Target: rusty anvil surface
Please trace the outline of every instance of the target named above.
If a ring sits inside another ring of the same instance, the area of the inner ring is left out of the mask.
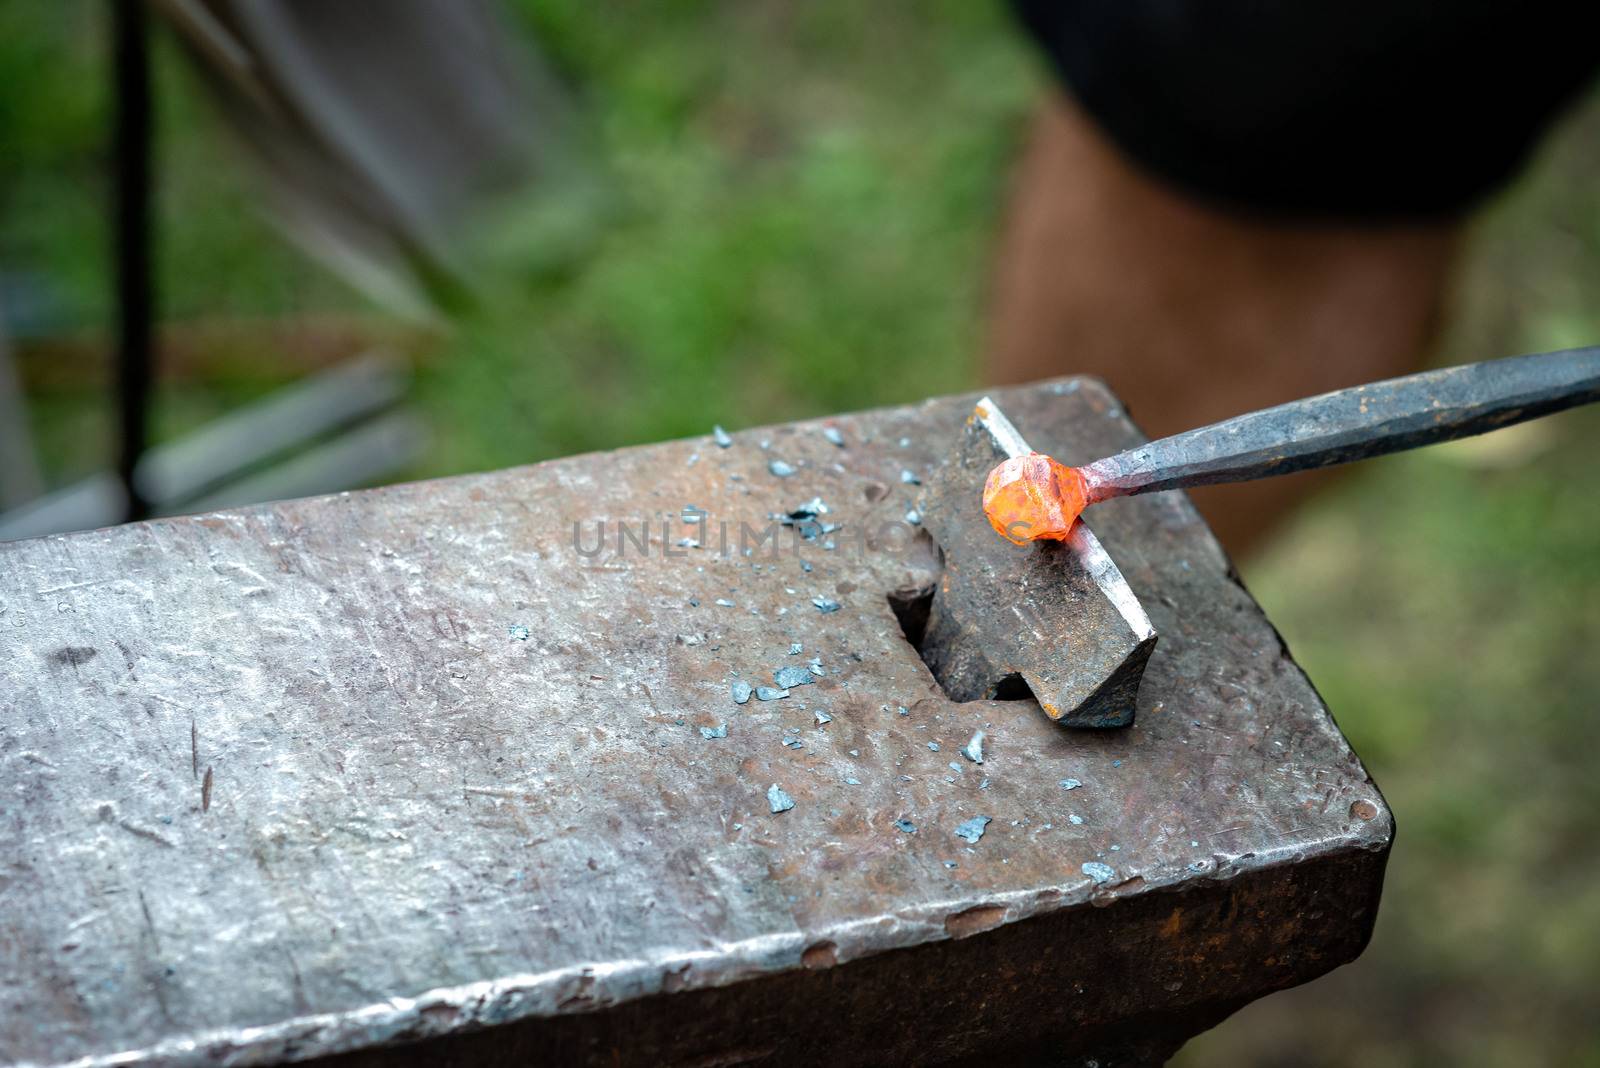
[[[1028,700],[951,703],[903,636],[887,598],[913,564],[901,541],[862,549],[850,530],[900,520],[918,493],[900,472],[928,473],[949,448],[976,395],[829,419],[847,444],[836,448],[815,421],[740,433],[726,450],[705,437],[485,474],[0,545],[0,1062],[115,1064],[289,1061],[483,1063],[503,1058],[612,1064],[992,1063],[1094,1051],[1111,1063],[1154,1061],[1250,999],[1313,977],[1357,955],[1373,922],[1393,826],[1383,798],[1186,499],[1176,493],[1106,502],[1091,521],[1163,635],[1146,673],[1135,727],[1103,733],[1062,730]],[[1036,447],[1077,463],[1140,440],[1112,397],[1095,382],[1063,380],[993,394]],[[840,530],[780,556],[677,548],[685,506],[752,526],[819,495]],[[817,659],[825,674],[780,700],[733,703],[730,682],[772,685],[772,671]],[[614,523],[652,521],[649,553],[616,544]],[[987,732],[982,766],[960,754],[976,728]],[[979,815],[993,820],[971,844],[953,832]],[[791,811],[769,811],[772,783],[794,798]]]

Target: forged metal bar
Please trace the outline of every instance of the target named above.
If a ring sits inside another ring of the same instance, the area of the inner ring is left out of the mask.
[[[244,472],[397,405],[403,400],[409,377],[404,362],[390,353],[368,352],[288,385],[252,403],[238,407],[175,442],[150,448],[136,471],[136,480],[146,498],[158,509],[174,510],[207,495],[192,511],[219,507],[210,496],[225,486],[231,490]],[[291,495],[302,496],[360,485],[372,474],[366,469],[336,485],[318,484]],[[227,506],[282,498],[232,496]],[[397,471],[407,462],[403,458],[379,474]]]
[[[1148,616],[1112,559],[1085,523],[1075,525],[1067,543],[1085,564],[1096,586],[1117,609],[1133,635],[1141,641],[1157,637]],[[1022,456],[1032,451],[1010,420],[992,399],[986,396],[976,404],[975,415],[976,422],[985,428],[1008,457]]]
[[[979,399],[969,396],[734,434],[724,449],[709,436],[489,473],[0,545],[0,1063],[124,1066],[281,1063],[336,1057],[338,1066],[528,1063],[622,1066],[672,1064],[1151,1063],[1244,1003],[1352,960],[1371,933],[1393,827],[1382,796],[1182,495],[1107,502],[1094,522],[1163,639],[1146,669],[1136,724],[1120,732],[1063,732],[1029,700],[957,702],[945,695],[900,630],[888,598],[904,581],[915,477],[927,479]],[[994,394],[1037,447],[1084,459],[1135,445],[1140,437],[1102,386],[1064,380]],[[739,530],[819,498],[832,533],[739,551]],[[790,695],[737,704],[738,684],[770,686],[785,668]],[[699,549],[681,545],[689,504],[706,517]],[[983,730],[982,765],[962,753]],[[794,807],[773,813],[774,783]]]
[[[1337,391],[1258,411],[1140,446],[1081,467],[1091,502],[1121,496],[1210,484],[1252,480],[1354,461],[1473,435],[1600,400],[1600,348],[1587,348],[1507,358],[1431,371]]]
[[[1066,727],[1119,728],[1133,723],[1140,680],[1157,639],[1150,620],[1119,569],[1085,522],[1075,523],[1065,543],[1047,542],[1020,549],[996,539],[977,505],[986,473],[999,459],[1026,455],[1033,451],[995,401],[986,396],[976,404],[950,456],[931,477],[919,501],[920,516],[943,554],[943,572],[934,585],[925,630],[917,643],[924,660],[949,695],[958,700],[993,699],[1021,677],[1049,719]]]
[[[1007,458],[1023,456],[1033,451],[1011,421],[990,397],[984,395],[976,404],[971,419],[988,434],[996,448]]]
[[[402,399],[407,379],[403,363],[385,354],[372,352],[292,384],[256,402],[238,408],[182,437],[146,450],[136,469],[135,480],[154,515],[171,515],[309,495],[369,484],[400,471],[421,455],[424,443],[420,423],[405,414],[381,415]],[[0,515],[0,542],[111,525],[122,519],[123,495],[119,479],[110,472],[101,472]]]
[[[345,487],[368,485],[411,464],[424,456],[429,437],[420,417],[407,410],[397,410],[373,418],[262,471],[222,486],[184,508],[188,511],[205,511],[337,491]]]

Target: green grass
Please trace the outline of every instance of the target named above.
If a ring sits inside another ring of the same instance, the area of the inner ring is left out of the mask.
[[[517,16],[577,90],[583,186],[566,179],[508,202],[476,227],[474,300],[421,369],[416,398],[436,430],[438,445],[417,475],[445,474],[669,437],[896,401],[959,388],[974,381],[984,271],[1002,184],[1039,71],[997,5],[959,3],[850,5],[692,4],[596,6],[572,1],[516,5]],[[14,164],[0,180],[5,259],[51,279],[72,325],[100,329],[107,319],[102,34],[93,6],[35,2],[8,6],[0,66],[12,85],[37,84],[0,116],[0,135]],[[257,195],[167,41],[156,56],[160,105],[160,294],[170,320],[361,310],[364,300],[279,241],[257,211]],[[78,439],[79,447],[49,457],[59,478],[97,465],[102,442]],[[211,410],[204,400],[168,405],[157,423],[166,436],[189,428],[185,413]],[[98,405],[94,383],[58,405]]]
[[[1181,1064],[1600,1065],[1600,1023],[1594,993],[1600,986],[1600,873],[1600,588],[1600,412],[1585,409],[1481,439],[1368,464],[1300,516],[1245,573],[1251,586],[1322,693],[1396,812],[1399,830],[1374,941],[1361,960],[1312,985],[1258,1003],[1185,1050]],[[1442,354],[1456,361],[1600,340],[1600,192],[1591,179],[1600,160],[1600,100],[1592,100],[1557,132],[1531,170],[1476,226],[1448,320]]]
[[[480,267],[472,308],[443,328],[420,366],[415,398],[438,440],[418,476],[498,467],[555,455],[924,397],[974,384],[985,280],[1006,177],[1040,72],[997,5],[968,3],[522,3],[514,11],[577,91],[584,183],[555,183],[504,205],[473,239]],[[1456,447],[1369,464],[1302,514],[1245,574],[1394,805],[1401,829],[1377,934],[1366,956],[1326,980],[1254,1006],[1185,1051],[1184,1064],[1600,1064],[1594,994],[1600,975],[1600,778],[1593,774],[1600,686],[1600,418],[1578,412],[1478,449]],[[48,282],[50,330],[103,332],[107,315],[104,28],[94,3],[17,0],[0,6],[0,269]],[[256,210],[257,196],[169,45],[160,49],[161,292],[169,320],[378,313],[358,295],[283,243]],[[1476,229],[1442,353],[1458,361],[1600,339],[1600,107],[1591,106],[1560,132],[1531,174]],[[93,373],[52,383],[35,398],[36,433],[57,481],[105,463],[104,383]],[[298,373],[293,364],[248,367],[223,354],[210,375],[183,379],[165,390],[158,426],[169,437]]]
[[[836,6],[775,5],[628,7],[625,34],[586,4],[526,5],[561,69],[579,86],[595,156],[607,162],[601,193],[559,237],[565,261],[554,262],[536,240],[494,248],[497,269],[482,306],[468,315],[453,346],[460,363],[434,363],[419,394],[437,424],[449,429],[433,467],[441,471],[502,465],[542,456],[703,432],[713,420],[731,427],[888,402],[961,387],[973,380],[983,271],[1003,175],[1030,95],[1034,69],[994,8],[956,3],[937,8],[877,4],[869,16]],[[550,231],[550,206],[535,204],[533,236]]]

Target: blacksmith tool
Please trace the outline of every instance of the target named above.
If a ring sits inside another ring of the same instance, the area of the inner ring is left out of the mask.
[[[953,453],[931,478],[918,505],[924,525],[943,551],[943,573],[935,589],[919,652],[951,698],[966,701],[1016,695],[1024,683],[1050,718],[1073,727],[1119,727],[1132,723],[1138,687],[1157,636],[1146,614],[1118,568],[1085,523],[1074,523],[1066,538],[1020,553],[989,535],[973,494],[994,462],[1035,455],[996,403],[986,397],[977,404]]]
[[[982,496],[984,510],[996,532],[1019,545],[1032,541],[1072,539],[1077,516],[1088,506],[1115,497],[1203,485],[1253,480],[1344,463],[1479,434],[1600,399],[1600,347],[1494,360],[1437,370],[1336,391],[1247,414],[1140,446],[1074,469],[1039,453],[1008,457],[989,474]]]
[[[1051,720],[1072,727],[1123,727],[1133,722],[1138,686],[1158,636],[1114,563],[1079,516],[1085,507],[1114,497],[1267,477],[1338,464],[1482,433],[1600,399],[1600,347],[1474,363],[1355,387],[1266,409],[1136,447],[1078,468],[1032,451],[990,398],[979,401],[957,448],[929,484],[921,511],[929,531],[944,551],[944,573],[932,599],[921,653],[947,692],[960,701],[999,697],[1024,681]],[[982,512],[991,527],[1024,552],[991,538],[976,538],[978,473],[992,465],[981,492]]]

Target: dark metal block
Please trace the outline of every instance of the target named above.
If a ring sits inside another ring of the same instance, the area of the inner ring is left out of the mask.
[[[1143,607],[1085,520],[1074,525],[1069,539],[1017,546],[996,535],[980,505],[981,493],[988,472],[1003,459],[1028,454],[1030,447],[992,400],[983,398],[966,421],[949,456],[931,478],[919,504],[922,520],[942,551],[942,574],[933,585],[928,621],[917,647],[948,695],[961,702],[996,697],[1013,679],[1021,679],[1049,718],[1067,727],[1120,728],[1133,723],[1140,680],[1157,638]]]

